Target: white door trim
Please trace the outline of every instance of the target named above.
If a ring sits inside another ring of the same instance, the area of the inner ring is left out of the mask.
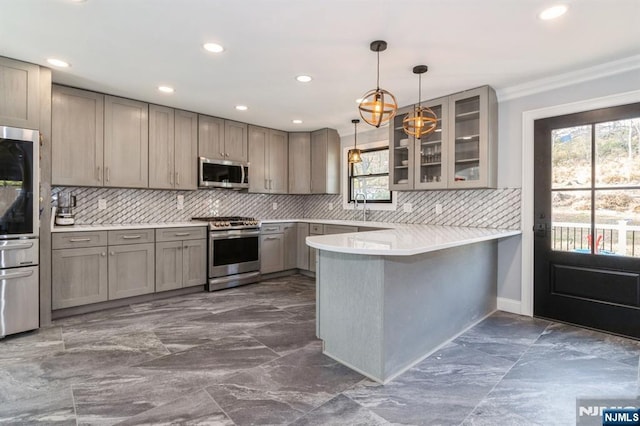
[[[534,269],[533,248],[533,219],[534,207],[533,203],[534,191],[534,120],[596,109],[632,103],[640,102],[640,90],[634,91],[544,108],[523,112],[522,127],[523,131],[522,136],[523,141],[522,156],[522,195],[521,202],[522,244],[521,308],[521,314],[531,316],[533,315],[533,273]]]

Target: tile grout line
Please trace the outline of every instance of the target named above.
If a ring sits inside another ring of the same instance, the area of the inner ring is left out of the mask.
[[[76,426],[78,426],[78,415],[77,411],[76,406],[75,396],[73,392],[73,384],[71,384],[70,383],[69,388],[71,394],[73,407],[74,409],[74,414]]]
[[[214,403],[220,410],[233,424],[233,425],[237,425],[236,423],[231,417],[220,405],[215,399],[206,389],[206,387],[201,388],[205,393]]]
[[[477,404],[474,407],[462,421],[458,426],[462,426],[464,423],[474,412],[480,405],[502,381],[506,376],[515,366],[530,349],[539,339],[542,335],[549,327],[553,323],[549,322],[549,324],[540,332],[538,336],[527,348],[506,372],[502,376]]]

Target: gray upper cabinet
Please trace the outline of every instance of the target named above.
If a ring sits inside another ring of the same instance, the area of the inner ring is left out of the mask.
[[[288,187],[288,137],[285,132],[254,126],[249,126],[249,161],[251,165],[249,172],[249,192],[266,193],[287,193]]]
[[[103,134],[104,112],[104,95],[92,92],[54,85],[52,89],[52,185],[103,186]]]
[[[333,129],[322,129],[311,133],[311,193],[316,194],[324,193],[329,194],[336,194],[340,193],[340,141],[337,131]]]
[[[289,194],[310,194],[311,190],[311,134],[308,132],[294,132],[289,134]]]
[[[141,188],[148,187],[148,148],[149,144],[148,129],[148,104],[127,99],[110,96],[105,96],[104,163],[104,186]]]
[[[174,168],[175,176],[174,184],[175,189],[189,190],[193,190],[197,189],[197,168],[198,146],[198,127],[197,114],[185,111],[175,110],[175,170]]]
[[[175,188],[174,156],[175,157],[175,127],[174,109],[155,105],[149,105],[149,188],[170,189]]]
[[[412,110],[413,106],[408,106],[399,110],[390,129],[390,190],[481,188],[495,188],[497,184],[497,138],[498,112],[495,92],[489,85],[421,103],[431,108],[439,119],[437,128],[434,132],[421,138],[407,137],[402,128],[402,120],[406,114]]]
[[[225,160],[224,143],[225,129],[224,124],[224,120],[219,118],[203,115],[198,115],[198,156],[211,159]]]
[[[37,65],[22,62],[3,57],[0,57],[0,125],[3,125],[22,128],[38,129],[40,120],[39,91],[40,69]]]
[[[149,187],[163,189],[196,189],[197,137],[197,114],[155,105],[149,105]]]
[[[204,115],[198,115],[198,156],[210,159],[244,162],[248,162],[248,124],[237,122]]]
[[[497,143],[498,109],[495,91],[489,85],[459,93],[449,96],[449,119],[448,184],[448,188],[495,188],[497,184]]]
[[[225,138],[224,151],[226,160],[242,162],[248,162],[248,124],[226,120],[225,121]]]

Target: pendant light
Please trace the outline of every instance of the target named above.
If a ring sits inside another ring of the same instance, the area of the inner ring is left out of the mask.
[[[419,75],[419,92],[418,103],[414,108],[413,112],[407,114],[403,120],[403,129],[406,134],[418,138],[430,134],[436,129],[438,120],[437,116],[430,108],[421,106],[421,76],[428,71],[428,67],[425,65],[418,65],[413,68],[413,73]]]
[[[369,124],[378,128],[393,118],[396,114],[398,106],[394,95],[387,91],[379,87],[379,63],[379,53],[387,49],[387,42],[380,40],[370,43],[370,49],[377,53],[377,84],[376,89],[368,92],[362,97],[362,101],[359,104],[359,111],[363,120]]]
[[[362,162],[361,154],[361,150],[357,148],[357,124],[361,121],[358,119],[354,119],[351,121],[354,125],[354,149],[349,150],[348,155],[348,164],[358,163]]]

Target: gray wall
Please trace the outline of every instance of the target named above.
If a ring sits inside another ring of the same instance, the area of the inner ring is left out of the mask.
[[[521,188],[522,184],[523,112],[529,111],[577,102],[581,102],[640,89],[640,72],[636,70],[600,78],[534,94],[506,101],[499,101],[499,137],[498,162],[499,166],[498,179],[498,187]],[[521,273],[522,269],[521,256],[521,243],[519,238],[510,238],[499,242],[498,280],[498,296],[506,298],[521,301]],[[527,211],[521,214],[532,214]],[[522,230],[527,233],[532,230]]]

